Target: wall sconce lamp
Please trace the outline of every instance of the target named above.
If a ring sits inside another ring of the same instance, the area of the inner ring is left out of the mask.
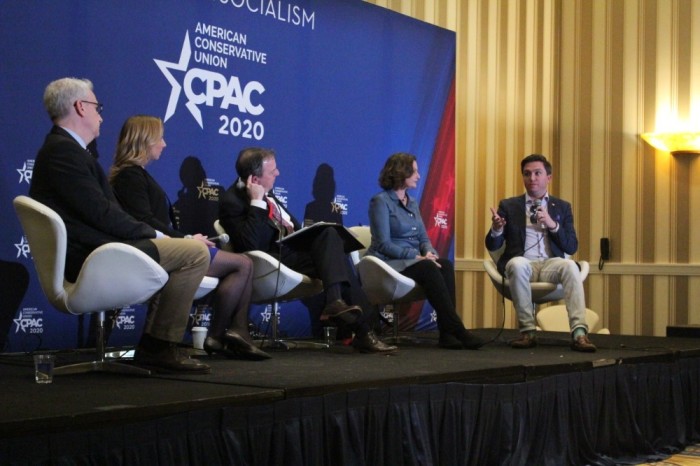
[[[671,153],[672,155],[693,154],[700,154],[700,132],[678,132],[674,133],[670,132],[662,133],[645,133],[641,134],[642,138],[655,149]]]

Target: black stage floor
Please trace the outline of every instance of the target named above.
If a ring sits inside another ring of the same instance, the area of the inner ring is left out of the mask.
[[[476,333],[486,339],[497,339],[478,351],[440,349],[436,345],[436,335],[421,334],[421,343],[400,343],[400,351],[393,355],[356,354],[348,347],[319,350],[297,349],[272,351],[273,359],[258,362],[202,356],[212,367],[212,374],[193,376],[156,375],[148,377],[97,373],[57,376],[52,384],[42,385],[34,383],[31,355],[0,355],[0,440],[0,455],[7,454],[14,440],[68,431],[85,431],[107,425],[111,426],[138,423],[199,410],[266,405],[285,400],[317,397],[368,389],[408,386],[458,383],[483,386],[529,382],[562,374],[582,373],[633,364],[668,363],[689,358],[700,358],[700,338],[639,337],[612,335],[591,335],[591,340],[599,347],[596,353],[576,353],[568,348],[568,334],[541,331],[538,347],[528,350],[513,350],[505,343],[518,334],[514,330],[476,329]],[[57,366],[86,359],[87,353],[57,352]]]

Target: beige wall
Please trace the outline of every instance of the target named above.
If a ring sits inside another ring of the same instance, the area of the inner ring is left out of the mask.
[[[551,192],[572,201],[580,246],[577,259],[590,261],[592,272],[586,283],[588,307],[597,311],[612,333],[636,335],[664,335],[668,324],[700,323],[700,245],[695,239],[700,227],[700,167],[699,156],[675,156],[655,151],[639,138],[641,132],[676,128],[694,121],[696,129],[700,129],[700,0],[367,0],[373,3],[457,32],[457,63],[456,168],[457,172],[456,261],[461,307],[465,323],[471,327],[495,327],[503,323],[504,311],[483,270],[483,238],[490,220],[488,209],[502,198],[524,192],[517,167],[520,159],[531,152],[545,153],[553,162],[555,171]],[[598,271],[599,238],[610,237],[612,260]],[[505,311],[506,327],[518,327],[509,301]]]

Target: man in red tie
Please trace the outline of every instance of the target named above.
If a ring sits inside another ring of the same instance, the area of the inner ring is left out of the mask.
[[[228,234],[235,252],[241,253],[252,250],[260,250],[279,258],[283,264],[303,274],[320,279],[323,283],[326,301],[323,314],[348,326],[356,334],[353,344],[360,352],[387,353],[396,351],[397,347],[384,344],[370,329],[368,324],[371,320],[373,311],[353,274],[349,260],[344,251],[342,239],[334,228],[326,228],[310,243],[308,251],[295,250],[278,243],[280,239],[301,227],[299,223],[271,193],[278,173],[274,150],[253,147],[242,150],[237,157],[236,168],[239,178],[220,198],[219,221]],[[356,305],[359,301],[363,306]]]

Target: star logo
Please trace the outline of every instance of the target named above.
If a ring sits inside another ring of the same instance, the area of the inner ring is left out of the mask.
[[[33,171],[32,170],[27,168],[27,164],[25,161],[21,169],[17,169],[17,171],[20,175],[19,183],[21,184],[24,180],[28,185],[30,183],[32,176]]]
[[[21,322],[23,319],[23,315],[21,310],[17,319],[12,319],[16,326],[16,329],[15,333],[18,333],[20,329],[21,328],[26,334],[26,332],[23,327]]]
[[[18,258],[21,256],[25,258],[29,258],[30,251],[30,247],[24,236],[21,239],[20,243],[15,243],[14,245],[17,249],[18,250],[16,258]]]
[[[270,319],[272,315],[271,309],[271,305],[267,305],[264,310],[260,315],[261,315],[263,322],[270,322]]]
[[[203,180],[199,186],[197,186],[198,194],[198,199],[204,199],[212,201],[218,201],[219,188],[216,186],[210,186],[207,181]]]
[[[444,229],[448,228],[447,221],[447,219],[444,213],[445,212],[438,212],[434,217],[434,225],[439,228]]]
[[[154,60],[156,64],[165,77],[168,82],[172,87],[169,100],[164,119],[165,122],[174,115],[182,88],[182,87],[171,71],[186,72],[188,68],[191,55],[192,55],[188,30],[186,32],[178,64],[157,59]],[[194,103],[188,102],[186,106],[200,126],[203,129],[201,113]]]

